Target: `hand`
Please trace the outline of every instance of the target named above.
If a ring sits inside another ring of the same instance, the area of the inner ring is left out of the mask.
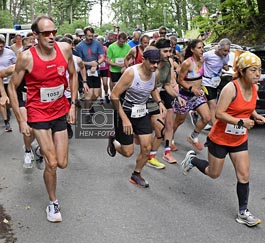
[[[7,97],[9,96],[3,95],[0,99],[0,105],[3,106],[6,104],[9,104],[10,102],[9,98]]]
[[[159,105],[160,113],[163,119],[165,119],[166,118],[167,110],[162,102],[160,102]]]
[[[20,133],[21,133],[28,137],[31,135],[32,129],[33,128],[30,128],[26,121],[22,121],[20,122],[19,123],[19,127]]]
[[[255,124],[254,120],[247,118],[248,119],[243,119],[244,125],[243,126],[249,130],[249,129],[253,128],[253,127]]]
[[[83,83],[84,92],[86,93],[90,91],[88,90],[91,88],[89,88],[87,83]]]
[[[191,90],[194,95],[198,97],[201,96],[205,95],[204,94],[204,92],[200,87],[199,89],[194,87],[192,87],[192,90]]]
[[[71,107],[68,114],[67,122],[70,124],[75,124],[76,122],[76,107],[75,105],[71,105]]]
[[[133,134],[133,130],[132,125],[129,119],[126,117],[126,118],[122,120],[123,130],[123,131],[126,135],[130,135]]]
[[[264,117],[261,115],[256,115],[258,116],[254,117],[255,122],[258,124],[260,124],[260,125],[265,123],[265,117]]]
[[[186,105],[186,101],[181,97],[179,96],[175,99],[177,99],[181,107],[185,107]]]

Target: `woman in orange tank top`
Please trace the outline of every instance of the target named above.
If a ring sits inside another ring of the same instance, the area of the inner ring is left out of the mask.
[[[181,164],[182,169],[185,176],[195,166],[203,173],[214,179],[219,177],[222,171],[226,155],[229,154],[233,164],[238,182],[237,183],[237,193],[239,205],[239,210],[236,220],[238,223],[245,224],[249,226],[254,226],[261,223],[261,220],[251,214],[248,209],[249,183],[249,167],[250,165],[248,151],[248,130],[254,126],[255,122],[258,124],[265,124],[265,118],[257,113],[255,110],[257,95],[257,86],[256,84],[259,80],[261,73],[261,60],[255,55],[249,52],[245,52],[238,57],[237,64],[237,79],[227,84],[222,91],[217,105],[216,114],[216,120],[207,138],[208,150],[208,161],[197,158],[195,151],[189,151]]]

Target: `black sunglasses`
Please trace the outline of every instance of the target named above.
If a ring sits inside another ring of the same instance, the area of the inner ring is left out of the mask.
[[[54,37],[55,35],[56,37],[57,30],[54,30],[50,31],[41,31],[37,32],[38,34],[40,33],[45,37],[49,37],[52,33]]]
[[[166,32],[160,32],[160,34],[166,34]]]

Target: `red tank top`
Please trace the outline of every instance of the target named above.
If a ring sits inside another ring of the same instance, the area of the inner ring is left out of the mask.
[[[27,110],[28,122],[41,122],[50,121],[58,118],[66,114],[69,110],[70,106],[68,101],[64,95],[64,91],[68,85],[66,77],[66,72],[68,64],[65,59],[60,49],[55,42],[56,57],[52,60],[46,61],[41,60],[36,51],[35,47],[29,48],[33,58],[33,64],[32,71],[25,74],[25,78],[27,89],[27,99],[26,106]]]
[[[257,96],[257,90],[254,84],[252,86],[252,97],[250,101],[246,101],[243,97],[239,86],[238,80],[234,80],[233,82],[236,88],[237,92],[236,98],[232,101],[227,110],[227,113],[234,117],[239,118],[250,118],[251,115],[255,109]],[[248,130],[246,130],[246,134],[242,135],[238,135],[230,134],[225,132],[227,125],[227,123],[219,120],[217,119],[208,136],[210,140],[217,144],[221,145],[230,146],[238,146],[245,142],[248,138]]]
[[[140,50],[140,47],[138,46],[136,46],[136,56],[134,62],[134,64],[138,64],[142,63],[142,54]]]

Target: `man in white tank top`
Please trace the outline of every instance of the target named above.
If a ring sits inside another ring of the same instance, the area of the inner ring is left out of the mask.
[[[134,149],[134,134],[139,137],[140,149],[136,162],[135,168],[130,179],[130,182],[140,187],[145,188],[150,186],[145,179],[141,177],[141,172],[148,159],[151,148],[152,134],[152,129],[150,119],[146,105],[148,99],[151,94],[155,102],[159,104],[161,113],[166,112],[166,110],[160,98],[156,85],[158,74],[156,71],[160,60],[160,51],[155,47],[148,46],[143,53],[143,63],[135,65],[127,69],[123,74],[113,89],[110,98],[116,110],[117,115],[117,119],[115,119],[115,137],[110,136],[107,151],[110,156],[114,157],[117,151],[122,155],[126,157],[132,156]],[[124,93],[126,93],[122,102],[120,97]]]

